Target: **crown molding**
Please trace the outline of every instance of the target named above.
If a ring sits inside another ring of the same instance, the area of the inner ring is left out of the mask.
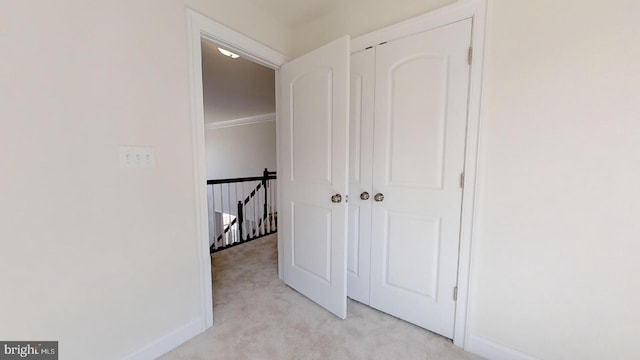
[[[276,113],[268,113],[247,117],[224,121],[214,122],[206,124],[206,128],[209,130],[217,129],[236,126],[246,125],[258,123],[271,121],[275,121],[276,117]]]

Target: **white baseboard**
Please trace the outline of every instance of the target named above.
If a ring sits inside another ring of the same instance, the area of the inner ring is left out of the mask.
[[[537,360],[535,358],[505,346],[497,344],[483,338],[472,335],[470,335],[465,345],[465,350],[476,354],[491,360]]]
[[[179,328],[168,334],[157,339],[151,343],[136,351],[124,357],[127,360],[143,360],[156,359],[182,344],[197,335],[203,332],[204,327],[201,319],[197,319]]]

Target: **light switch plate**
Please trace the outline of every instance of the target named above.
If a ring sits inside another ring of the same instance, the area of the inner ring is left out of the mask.
[[[119,146],[119,152],[120,168],[155,168],[156,164],[155,151],[155,147],[141,146]]]

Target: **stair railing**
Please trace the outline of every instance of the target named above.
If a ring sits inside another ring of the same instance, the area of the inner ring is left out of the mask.
[[[210,253],[218,251],[277,232],[276,181],[276,173],[264,168],[262,176],[239,178],[207,180],[210,215]]]

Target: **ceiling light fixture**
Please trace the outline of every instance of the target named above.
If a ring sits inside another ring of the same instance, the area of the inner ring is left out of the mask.
[[[218,47],[218,49],[223,55],[233,58],[231,59],[235,59],[239,57],[240,56],[236,54],[225,49]]]

